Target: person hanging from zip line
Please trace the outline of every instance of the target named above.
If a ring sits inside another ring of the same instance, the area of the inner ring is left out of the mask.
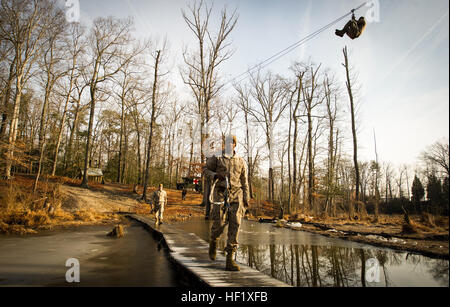
[[[353,39],[358,38],[362,34],[366,27],[366,23],[365,18],[361,16],[357,21],[354,14],[354,10],[352,10],[352,19],[346,24],[342,30],[336,29],[335,35],[342,37],[346,34],[353,40]]]

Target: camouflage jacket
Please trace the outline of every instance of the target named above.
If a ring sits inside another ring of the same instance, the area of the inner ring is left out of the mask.
[[[203,170],[205,177],[210,180],[212,185],[214,182],[214,178],[217,173],[223,173],[228,177],[229,183],[229,203],[240,202],[248,203],[248,183],[247,168],[244,159],[236,155],[229,157],[223,155],[219,157],[214,156],[207,159],[206,164]],[[219,202],[223,201],[223,195],[226,185],[226,180],[217,182],[213,198],[215,202]]]
[[[156,206],[164,206],[167,202],[167,195],[166,191],[163,190],[163,191],[156,190],[153,194],[153,205]]]

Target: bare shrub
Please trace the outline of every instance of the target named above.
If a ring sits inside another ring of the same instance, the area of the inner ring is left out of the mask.
[[[433,216],[429,213],[425,212],[422,212],[420,222],[425,225],[431,227],[436,227],[435,220]]]
[[[402,232],[408,234],[417,233],[417,228],[415,224],[410,218],[408,213],[404,207],[402,207],[402,208],[404,212],[404,221],[402,225]]]

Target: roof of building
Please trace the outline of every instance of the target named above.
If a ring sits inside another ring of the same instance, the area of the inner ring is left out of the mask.
[[[103,173],[101,169],[99,168],[88,168],[87,173],[88,176],[95,177],[99,177],[103,176]],[[81,170],[81,174],[84,175],[84,170]]]

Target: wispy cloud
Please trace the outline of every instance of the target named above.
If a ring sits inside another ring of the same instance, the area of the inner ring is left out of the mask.
[[[430,28],[428,28],[422,36],[406,51],[394,65],[392,65],[390,69],[385,75],[382,79],[384,80],[388,78],[394,71],[397,71],[398,67],[405,61],[409,58],[412,53],[424,42],[449,15],[449,11],[448,11],[442,15]]]

